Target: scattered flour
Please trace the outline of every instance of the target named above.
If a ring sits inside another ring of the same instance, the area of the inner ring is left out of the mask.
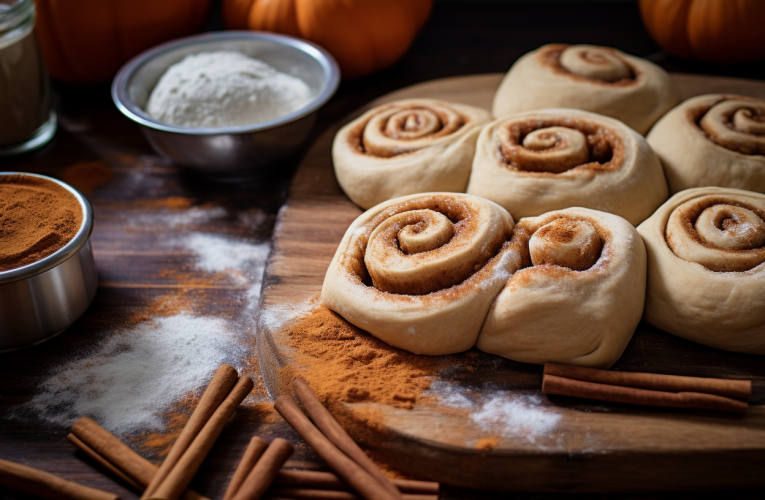
[[[561,417],[557,414],[541,408],[542,397],[538,395],[524,395],[515,397],[504,395],[496,395],[481,405],[480,409],[472,413],[470,418],[485,430],[490,431],[498,430],[503,436],[514,436],[526,434],[530,442],[534,442],[536,436],[546,435],[553,431]]]
[[[220,272],[228,270],[241,270],[248,271],[252,278],[258,281],[258,287],[262,277],[265,260],[270,249],[270,243],[251,244],[253,243],[243,242],[212,234],[204,233],[192,233],[182,240],[183,245],[196,255],[196,267],[207,272]],[[258,262],[255,266],[250,265],[254,262]]]
[[[205,386],[221,363],[235,363],[241,355],[233,340],[235,336],[224,320],[181,314],[142,322],[113,335],[87,356],[63,365],[41,384],[41,391],[28,402],[26,408],[46,420],[67,427],[84,415],[95,419],[111,432],[121,433],[139,429],[163,427],[163,411],[190,392]]]
[[[181,61],[168,68],[151,93],[146,110],[149,115],[158,120],[174,125],[189,127],[221,127],[238,126],[271,120],[290,113],[302,107],[310,101],[311,92],[307,84],[301,79],[279,71],[262,61],[234,51],[216,51],[188,55]]]
[[[152,210],[147,213],[135,215],[128,220],[129,225],[135,227],[164,226],[171,228],[207,224],[217,219],[222,219],[228,215],[225,208],[217,206],[218,207],[192,207],[182,210],[166,210],[168,209]]]
[[[533,444],[538,437],[551,435],[562,415],[544,406],[543,397],[537,394],[525,394],[488,388],[481,392],[485,394],[481,399],[471,398],[467,390],[456,384],[440,380],[434,381],[429,392],[437,396],[443,405],[469,411],[469,418],[485,431],[495,433],[504,437],[523,437]]]
[[[261,311],[259,319],[259,327],[271,331],[275,331],[308,314],[320,304],[319,298],[315,297],[311,300],[287,304],[287,303],[276,306],[272,306]]]

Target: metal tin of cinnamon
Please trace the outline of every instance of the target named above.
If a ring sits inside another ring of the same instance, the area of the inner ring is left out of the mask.
[[[9,176],[27,176],[52,183],[64,189],[76,199],[82,210],[82,222],[72,238],[52,253],[30,263],[0,271],[0,352],[6,352],[38,344],[63,332],[79,318],[91,304],[98,286],[98,278],[90,242],[94,223],[93,210],[86,198],[78,191],[64,182],[43,175],[17,172],[1,172],[0,179]]]

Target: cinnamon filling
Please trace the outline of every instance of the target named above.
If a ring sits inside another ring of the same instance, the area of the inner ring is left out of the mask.
[[[688,121],[694,125],[696,129],[714,143],[724,148],[746,155],[765,155],[765,101],[745,96],[731,95],[724,95],[709,104],[688,109],[686,115]]]
[[[600,257],[603,246],[603,240],[595,226],[590,221],[561,217],[546,224],[533,233],[529,241],[530,258],[533,266],[553,265],[577,271],[583,271],[592,267]]]
[[[601,125],[586,120],[566,117],[551,117],[538,119],[512,122],[499,125],[495,133],[499,144],[500,153],[508,168],[522,171],[551,174],[559,174],[575,168],[602,171],[615,170],[621,166],[625,153],[623,143],[616,132]]]
[[[670,249],[680,258],[700,264],[712,271],[723,272],[744,272],[765,262],[765,209],[731,198],[709,196],[687,202],[675,209],[670,216],[665,231],[665,239]]]
[[[418,104],[392,104],[378,109],[376,113],[367,120],[356,124],[348,135],[349,145],[360,153],[386,158],[409,153],[427,145],[428,142],[456,133],[468,123],[464,116],[449,106],[425,106]]]
[[[564,75],[576,81],[598,84],[606,86],[623,87],[636,85],[641,76],[641,72],[620,55],[616,50],[605,47],[599,47],[587,51],[581,56],[585,59],[583,66],[600,65],[601,61],[610,60],[612,65],[615,61],[618,68],[601,71],[590,71],[584,69],[581,74],[570,70],[561,62],[564,50],[571,48],[576,49],[578,47],[564,44],[554,44],[539,52],[538,56],[541,63],[557,74]],[[575,69],[578,67],[569,64]],[[588,74],[592,76],[583,76]]]
[[[365,225],[364,231],[351,240],[348,252],[344,258],[344,265],[360,282],[381,292],[401,296],[420,296],[442,291],[464,283],[484,270],[504,249],[512,233],[512,222],[491,215],[456,197],[435,195],[416,198],[388,208]]]

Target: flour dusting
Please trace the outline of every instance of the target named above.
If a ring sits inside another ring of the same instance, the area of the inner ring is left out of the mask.
[[[263,265],[270,249],[269,243],[254,244],[206,233],[192,233],[182,240],[183,245],[196,256],[195,267],[208,272],[220,272],[228,270],[236,270],[247,271],[253,279],[262,280]],[[258,266],[246,266],[251,262],[259,262]]]
[[[220,364],[235,362],[238,357],[236,343],[232,341],[235,335],[223,319],[196,317],[184,313],[178,315],[141,322],[132,327],[114,334],[92,352],[57,369],[40,385],[40,391],[25,406],[38,416],[52,423],[69,427],[80,417],[89,416],[112,432],[126,432],[138,429],[163,427],[163,411],[175,401],[207,384]]]
[[[482,388],[482,398],[471,397],[471,392],[456,384],[440,380],[433,382],[429,393],[436,396],[442,405],[468,411],[470,420],[479,426],[482,430],[506,437],[524,438],[533,444],[538,437],[549,436],[555,430],[561,418],[560,414],[545,404],[543,396],[536,394],[527,394],[488,387]]]

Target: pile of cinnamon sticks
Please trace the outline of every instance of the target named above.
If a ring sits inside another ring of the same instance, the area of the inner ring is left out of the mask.
[[[751,381],[692,377],[615,371],[548,363],[544,366],[542,393],[637,405],[713,410],[737,413],[745,413],[751,393]]]
[[[223,500],[253,500],[263,497],[302,500],[314,499],[333,500],[355,500],[359,499],[438,500],[439,483],[405,480],[389,480],[351,438],[313,394],[305,381],[299,378],[292,385],[310,420],[290,395],[277,398],[275,407],[336,473],[326,472],[282,469],[294,450],[287,441],[276,437],[270,444],[257,436],[252,438],[227,488]],[[115,477],[143,493],[141,498],[151,500],[208,500],[204,496],[187,487],[231,415],[252,388],[252,381],[247,377],[239,377],[235,369],[226,364],[219,368],[187,424],[177,439],[164,462],[158,467],[136,453],[91,419],[83,418],[76,422],[66,439]],[[92,500],[107,500],[105,496]],[[117,499],[113,494],[109,500]]]

